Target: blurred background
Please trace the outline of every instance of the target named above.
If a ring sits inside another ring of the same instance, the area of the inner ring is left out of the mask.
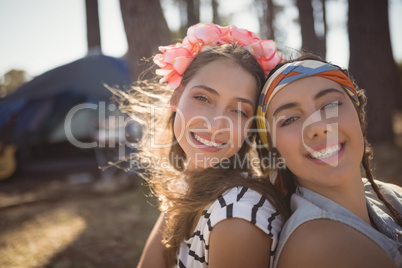
[[[141,185],[140,170],[125,171],[115,167],[102,169],[108,162],[118,160],[118,155],[137,152],[123,144],[125,140],[135,141],[141,138],[141,129],[135,122],[125,121],[124,125],[119,124],[117,119],[128,120],[109,99],[113,96],[105,85],[125,89],[148,67],[141,59],[153,57],[159,45],[167,45],[183,38],[188,27],[199,22],[227,25],[232,24],[258,33],[262,39],[274,39],[285,58],[295,57],[302,50],[317,53],[333,63],[349,70],[359,86],[366,89],[369,100],[368,110],[369,126],[368,137],[374,148],[375,173],[378,179],[402,185],[402,22],[402,0],[109,0],[18,0],[0,0],[0,177],[0,267],[132,267],[136,265],[147,237],[158,214],[155,200],[146,197],[147,189]],[[66,132],[66,123],[72,133]]]

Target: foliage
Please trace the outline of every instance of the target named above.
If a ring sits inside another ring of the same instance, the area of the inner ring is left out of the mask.
[[[16,90],[19,87],[23,84],[30,80],[30,78],[24,70],[13,69],[4,74],[2,78],[0,78],[0,98],[4,98],[5,97]]]

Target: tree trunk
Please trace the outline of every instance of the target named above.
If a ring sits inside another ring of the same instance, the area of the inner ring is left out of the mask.
[[[270,39],[275,40],[275,36],[274,19],[275,9],[274,5],[273,0],[267,0],[267,13],[266,20],[268,32],[267,33],[267,39]]]
[[[130,64],[132,79],[137,80],[139,75],[150,66],[144,66],[140,61],[144,58],[148,59],[158,52],[158,46],[169,45],[171,41],[171,34],[164,16],[161,5],[159,0],[120,0],[120,4],[123,21],[128,43],[128,55]],[[145,76],[142,78],[150,78],[149,76]]]
[[[270,39],[278,41],[275,38],[275,31],[274,22],[275,14],[277,14],[277,7],[274,3],[273,0],[255,0],[256,8],[258,11],[258,15],[260,30],[260,34],[262,39]]]
[[[211,0],[211,2],[213,17],[212,22],[219,25],[221,24],[221,21],[218,10],[219,3],[218,5],[218,0]]]
[[[311,0],[298,0],[296,1],[299,12],[299,18],[301,30],[302,42],[302,50],[316,54],[317,54],[325,58],[326,54],[326,43],[325,41],[326,37],[325,35],[321,38],[318,37],[315,31],[313,7],[312,6]],[[324,16],[325,17],[323,13],[323,22],[325,26]],[[323,10],[325,12],[325,4]]]
[[[322,17],[321,25],[322,23],[323,32],[322,36],[318,36],[319,44],[319,50],[321,50],[321,53],[324,58],[326,58],[326,54],[327,50],[326,49],[327,45],[326,41],[328,25],[327,26],[326,15],[326,0],[320,0],[321,4],[321,11]]]
[[[86,9],[86,14],[87,34],[87,38],[88,54],[99,52],[101,52],[101,42],[100,31],[99,20],[98,5],[98,1],[96,0],[87,0],[85,1]]]
[[[388,1],[368,0],[349,0],[348,24],[348,28],[350,44],[350,56],[349,69],[360,88],[366,89],[368,100],[368,138],[370,142],[389,141],[393,142],[392,117],[392,113],[395,106],[395,91],[402,90],[400,84],[398,71],[392,53],[388,20]]]
[[[323,26],[323,30],[324,30],[322,39],[323,45],[322,45],[324,49],[324,54],[326,57],[326,45],[327,45],[326,41],[328,26],[326,18],[326,0],[321,0],[322,8],[322,12]]]
[[[193,25],[199,23],[200,19],[200,1],[198,0],[185,0],[187,7],[187,28],[188,28]]]

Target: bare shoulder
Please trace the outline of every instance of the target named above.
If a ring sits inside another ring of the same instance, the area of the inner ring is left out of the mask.
[[[315,220],[307,222],[298,227],[295,231],[289,238],[281,253],[278,265],[279,268],[284,267],[288,268],[295,267],[386,267],[396,267],[390,257],[375,243],[370,239],[358,231],[347,225],[342,223],[325,219],[320,220]]]
[[[240,267],[268,267],[270,259],[271,238],[255,225],[245,220],[238,218],[234,218],[221,221],[212,229],[209,241],[209,267],[229,267],[233,268]]]

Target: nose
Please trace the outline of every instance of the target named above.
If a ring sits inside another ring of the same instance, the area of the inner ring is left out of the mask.
[[[222,115],[218,115],[208,119],[208,123],[207,121],[204,121],[204,127],[208,128],[213,133],[218,132],[216,131],[222,132],[223,129],[227,129],[230,124],[229,119],[227,116]]]
[[[326,117],[322,118],[320,113],[314,113],[304,122],[303,127],[303,131],[306,137],[310,139],[314,139],[322,137],[326,137],[328,135],[333,131],[333,127],[329,124],[327,122],[324,118]]]
[[[331,124],[327,124],[325,121],[321,121],[316,123],[315,123],[305,128],[305,133],[307,137],[311,139],[318,138],[321,136],[327,136],[331,131],[332,133],[332,128]]]

